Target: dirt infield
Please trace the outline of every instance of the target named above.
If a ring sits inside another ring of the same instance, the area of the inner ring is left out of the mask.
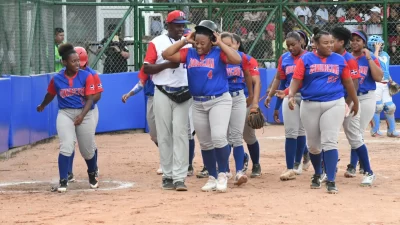
[[[280,182],[279,175],[285,169],[283,126],[268,126],[257,132],[261,148],[261,163],[263,174],[261,178],[250,179],[247,185],[239,188],[233,186],[233,180],[229,180],[229,189],[227,193],[203,193],[200,189],[206,180],[193,177],[187,178],[188,192],[161,191],[161,176],[156,175],[159,159],[157,149],[147,134],[109,134],[96,136],[99,152],[99,161],[101,189],[96,191],[88,190],[86,164],[78,153],[75,158],[74,173],[79,182],[70,184],[67,194],[50,193],[50,185],[57,183],[58,177],[57,159],[58,151],[58,139],[19,153],[13,158],[0,162],[0,224],[189,224],[376,224],[400,224],[400,182],[399,164],[400,158],[399,149],[400,139],[372,138],[366,132],[366,140],[370,153],[372,167],[378,179],[372,188],[359,187],[361,176],[352,179],[344,178],[343,174],[349,161],[349,146],[343,133],[340,134],[340,147],[339,154],[341,159],[337,176],[338,195],[328,195],[323,188],[315,191],[309,188],[312,169],[305,172],[292,181]],[[196,142],[196,155],[194,165],[196,172],[202,169],[201,153]],[[231,158],[231,168],[234,168],[233,158]]]

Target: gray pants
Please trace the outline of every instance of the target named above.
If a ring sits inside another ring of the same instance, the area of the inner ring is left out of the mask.
[[[255,133],[255,129],[254,129],[247,125],[247,122],[245,121],[245,124],[243,134],[243,138],[247,145],[252,145],[257,142],[257,138]],[[247,108],[245,120],[247,118],[250,112],[251,106],[253,105],[251,105],[248,107]]]
[[[153,103],[154,97],[152,96],[147,96],[147,113],[146,115],[147,121],[149,128],[149,134],[151,138],[151,140],[155,143],[157,143],[157,132],[155,120],[154,108]]]
[[[364,144],[361,132],[360,131],[360,114],[362,115],[361,106],[356,116],[353,116],[353,114],[351,114],[347,117],[344,119],[343,126],[344,132],[352,149],[356,149],[363,145]],[[350,109],[351,109],[353,104],[349,105]]]
[[[298,136],[305,136],[305,130],[300,117],[301,93],[297,93],[295,96],[296,105],[294,108],[294,110],[290,110],[288,104],[288,97],[284,98],[282,105],[282,109],[284,122],[285,132],[285,137],[288,138],[297,139]]]
[[[79,148],[81,154],[84,159],[88,160],[93,158],[95,150],[94,142],[95,130],[95,120],[93,114],[93,110],[89,111],[79,126],[74,126],[74,120],[82,111],[82,109],[59,109],[56,124],[57,130],[60,141],[60,154],[67,156],[71,156],[74,150],[75,144],[75,140],[79,141],[78,142]]]
[[[154,107],[155,119],[157,130],[157,137],[160,156],[161,168],[163,172],[163,177],[173,179],[174,183],[178,181],[184,181],[187,175],[187,171],[189,164],[189,155],[188,126],[188,117],[189,109],[192,99],[179,104],[172,101],[164,94],[156,88],[155,90],[153,106]]]
[[[246,117],[246,99],[243,90],[241,90],[238,96],[233,96],[232,99],[232,107],[228,131],[228,140],[229,144],[235,147],[243,145],[243,136],[244,128]]]
[[[201,150],[212,150],[212,149],[225,147],[228,143],[227,138],[227,132],[229,124],[232,106],[232,99],[230,94],[227,92],[221,96],[217,98],[204,102],[197,101],[193,101],[193,121],[197,136],[200,143]]]
[[[362,136],[362,138],[367,127],[370,123],[374,115],[376,106],[375,91],[369,91],[369,93],[365,95],[359,96],[358,97],[358,98],[360,102],[360,109],[362,113],[360,115],[360,131]]]
[[[340,99],[332,101],[326,102],[302,101],[300,108],[300,117],[303,123],[306,132],[307,144],[310,153],[315,154],[319,154],[322,150],[326,151],[336,149],[338,149],[338,138],[341,125],[342,126],[345,114],[345,103],[344,98],[340,98]]]

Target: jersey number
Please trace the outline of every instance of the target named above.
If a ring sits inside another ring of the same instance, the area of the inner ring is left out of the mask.
[[[339,76],[329,76],[328,79],[327,83],[335,83],[337,81],[338,77]]]
[[[363,75],[359,80],[359,84],[363,84],[363,83],[365,79],[365,77]]]
[[[213,70],[210,70],[207,75],[208,79],[212,79],[213,76],[212,71]]]

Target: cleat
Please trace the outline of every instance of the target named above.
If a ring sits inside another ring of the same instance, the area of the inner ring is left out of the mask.
[[[188,189],[184,182],[180,181],[178,181],[174,183],[174,187],[176,191],[187,191]]]
[[[195,176],[198,178],[208,178],[209,176],[208,169],[207,171],[206,167],[203,167],[202,171],[198,172],[199,173]]]
[[[326,184],[326,188],[328,193],[333,194],[337,194],[338,192],[338,190],[334,181],[327,181]]]
[[[217,180],[212,176],[208,176],[208,180],[206,184],[200,189],[204,192],[206,192],[215,191],[217,187]]]
[[[188,168],[187,176],[193,176],[194,174],[194,170],[192,165],[190,164]]]
[[[95,170],[97,171],[89,173],[88,171],[89,180],[90,188],[94,189],[98,188],[99,184],[98,179],[98,172],[97,174],[98,169]]]
[[[163,173],[162,168],[161,170],[161,165],[158,170],[157,168],[157,175],[162,175]]]
[[[362,183],[361,181],[361,186],[364,187],[372,186],[372,185],[376,178],[377,177],[373,174],[366,173],[363,178]]]
[[[244,174],[247,170],[248,168],[249,157],[247,153],[245,153],[244,161],[244,165],[242,170]]]
[[[243,171],[238,171],[235,177],[234,185],[240,186],[241,185],[245,183],[247,183],[248,179],[246,175],[246,174],[243,173]]]
[[[293,171],[294,171],[296,175],[301,175],[302,173],[303,168],[303,164],[299,163],[295,163],[294,166]]]
[[[227,183],[228,179],[226,173],[219,173],[218,176],[216,190],[219,192],[226,192],[227,190]]]
[[[287,169],[287,170],[283,172],[280,176],[280,180],[282,181],[286,181],[296,179],[296,175],[293,169]]]
[[[327,176],[325,172],[324,171],[322,175],[321,173],[321,183],[323,183],[327,182]]]
[[[173,180],[169,178],[163,178],[162,181],[162,189],[167,190],[173,190],[175,189],[175,185],[173,184]]]
[[[253,164],[251,176],[250,174],[251,179],[252,178],[260,177],[262,173],[261,172],[261,168],[260,164]]]
[[[375,132],[371,130],[370,132],[372,137],[383,137],[383,136],[382,132],[378,130],[378,131]]]
[[[317,174],[314,174],[312,178],[311,179],[311,183],[310,188],[313,189],[320,189],[321,187],[321,175]]]
[[[353,165],[349,164],[348,164],[346,172],[345,171],[344,176],[347,178],[351,178],[356,177],[356,169]]]
[[[63,193],[67,191],[68,184],[68,180],[66,179],[62,179],[59,181],[59,185],[51,188],[51,192],[56,192]]]
[[[226,172],[226,176],[228,180],[229,180],[233,178],[233,174],[229,171],[230,172]]]
[[[394,131],[395,132],[387,132],[387,136],[390,137],[396,137],[394,138],[400,137],[400,134],[398,132]]]
[[[76,181],[74,177],[74,174],[72,173],[68,173],[68,183],[71,183]]]

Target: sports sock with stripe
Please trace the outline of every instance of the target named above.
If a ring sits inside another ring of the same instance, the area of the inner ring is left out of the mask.
[[[357,149],[351,149],[350,159],[350,163],[355,169],[357,165],[357,164],[359,160],[358,153],[357,154]]]
[[[327,180],[330,181],[335,181],[336,171],[338,160],[338,151],[337,149],[333,149],[324,152],[324,161],[325,169],[327,176]]]

